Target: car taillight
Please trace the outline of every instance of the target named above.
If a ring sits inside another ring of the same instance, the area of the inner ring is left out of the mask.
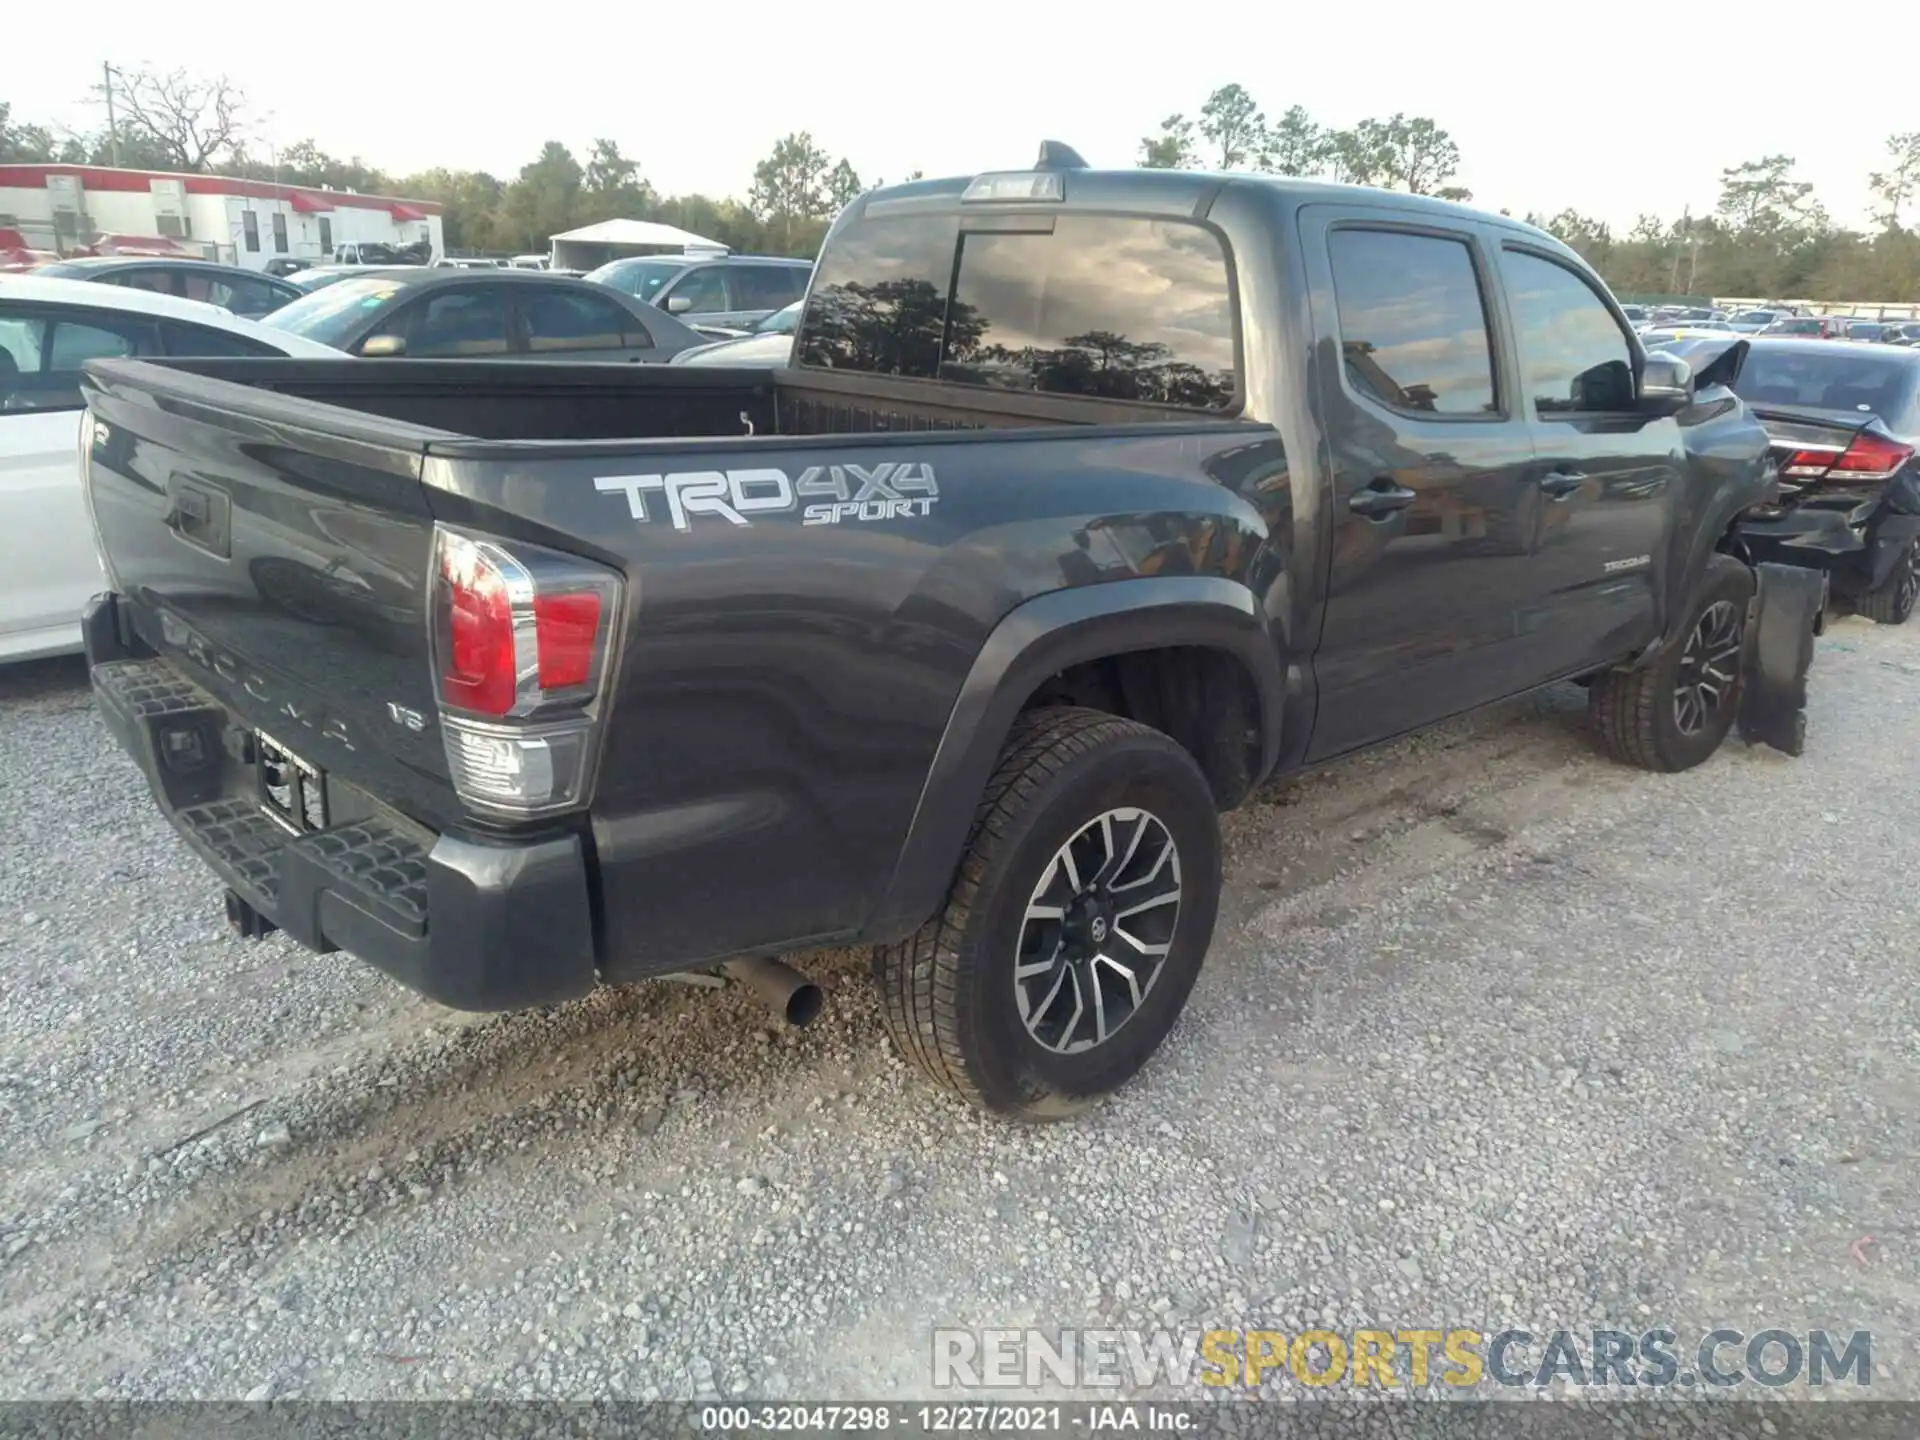
[[[433,557],[432,650],[451,778],[463,801],[479,809],[526,816],[583,804],[623,588],[618,574],[576,557],[436,526]]]
[[[1780,472],[1783,477],[1820,478],[1839,483],[1869,483],[1888,479],[1912,458],[1914,448],[1878,434],[1863,431],[1855,436],[1847,447],[1817,447],[1796,449],[1785,459]]]
[[[1884,436],[1863,432],[1855,436],[1845,451],[1835,460],[1827,476],[1829,480],[1866,482],[1884,480],[1890,477],[1912,458],[1915,449]]]
[[[1780,475],[1784,478],[1820,478],[1826,474],[1841,452],[1836,448],[1796,449],[1790,453],[1780,467]]]

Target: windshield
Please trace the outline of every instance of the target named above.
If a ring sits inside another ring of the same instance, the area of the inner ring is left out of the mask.
[[[370,315],[391,305],[405,288],[400,281],[378,276],[358,276],[323,286],[263,317],[260,324],[338,347]]]
[[[686,268],[687,261],[678,259],[625,259],[611,262],[590,272],[585,276],[587,280],[603,284],[644,301],[651,301],[663,286]]]
[[[763,334],[790,334],[796,331],[799,318],[804,302],[795,302],[763,319],[754,329],[754,333]]]
[[[1763,325],[1771,323],[1776,317],[1775,312],[1763,310],[1755,310],[1742,313],[1737,318],[1740,323],[1758,324]]]
[[[1899,353],[1876,354],[1841,345],[1776,349],[1756,344],[1741,369],[1734,391],[1755,405],[1778,404],[1876,415],[1892,427],[1904,430],[1913,420],[1909,412],[1919,369]]]

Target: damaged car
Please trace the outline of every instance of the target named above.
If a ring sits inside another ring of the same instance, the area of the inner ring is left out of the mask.
[[[1833,607],[1887,625],[1904,624],[1920,600],[1920,369],[1920,352],[1892,346],[1840,346],[1815,340],[1754,338],[1732,386],[1766,430],[1778,476],[1778,495],[1749,512],[1741,527],[1741,538],[1756,558],[1817,568],[1828,576]]]

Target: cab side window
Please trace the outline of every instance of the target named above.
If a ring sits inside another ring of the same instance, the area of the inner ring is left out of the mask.
[[[1563,414],[1631,411],[1634,407],[1632,353],[1628,340],[1607,305],[1586,279],[1566,266],[1530,252],[1508,249],[1502,251],[1502,270],[1513,307],[1523,381],[1537,414],[1543,418]]]
[[[1432,417],[1483,417],[1498,411],[1490,334],[1484,300],[1470,245],[1466,239],[1399,231],[1340,228],[1330,234],[1330,254],[1345,375],[1350,390],[1395,410]]]

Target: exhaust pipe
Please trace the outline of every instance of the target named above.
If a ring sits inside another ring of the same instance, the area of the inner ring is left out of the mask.
[[[732,980],[747,987],[765,1004],[792,1026],[804,1027],[815,1019],[822,1009],[824,998],[821,989],[799,972],[777,959],[766,957],[731,959],[720,966],[722,973]]]

